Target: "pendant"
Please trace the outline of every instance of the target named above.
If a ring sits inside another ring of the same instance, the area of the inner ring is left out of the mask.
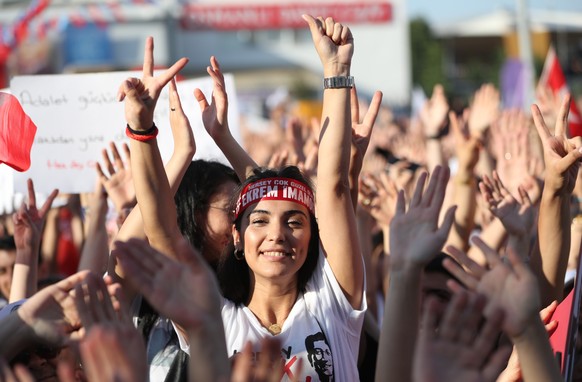
[[[275,323],[276,324],[271,324],[268,329],[273,335],[278,335],[280,332],[281,334],[282,329],[280,325]]]

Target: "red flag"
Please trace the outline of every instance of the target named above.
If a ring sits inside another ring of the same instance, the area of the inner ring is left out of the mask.
[[[569,92],[569,90],[562,68],[553,47],[551,46],[548,52],[540,79],[539,83],[543,86],[548,87],[556,94],[562,97]],[[578,136],[582,136],[582,115],[579,110],[573,97],[572,97],[570,106],[569,121],[569,133],[570,137]]]
[[[17,98],[10,94],[0,92],[0,163],[5,163],[10,166],[19,171],[26,171],[30,166],[30,152],[34,139],[37,128],[30,118],[23,110]]]

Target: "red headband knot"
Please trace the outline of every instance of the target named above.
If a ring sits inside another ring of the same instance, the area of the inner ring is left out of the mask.
[[[235,220],[250,206],[257,203],[262,200],[285,200],[294,202],[302,205],[308,209],[314,215],[314,198],[312,190],[308,186],[302,182],[294,179],[276,177],[278,178],[267,178],[256,181],[245,186],[241,192],[236,204],[235,211]]]

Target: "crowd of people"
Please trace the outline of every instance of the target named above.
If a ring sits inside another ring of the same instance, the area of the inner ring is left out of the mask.
[[[59,192],[55,191],[38,207],[32,179],[28,183],[28,198],[14,214],[3,217],[0,241],[0,292],[5,304],[0,313],[0,380],[13,381],[465,381],[557,381],[564,380],[548,339],[557,326],[552,313],[573,287],[582,238],[581,138],[568,138],[569,94],[562,99],[542,88],[530,116],[519,110],[502,109],[499,93],[492,84],[482,85],[464,110],[451,110],[442,86],[436,86],[416,119],[396,120],[377,91],[368,104],[359,100],[350,71],[355,42],[349,28],[329,18],[304,16],[325,77],[321,118],[314,121],[288,116],[273,121],[276,139],[262,140],[248,135],[242,147],[232,136],[227,120],[228,98],[218,60],[212,56],[207,70],[214,84],[211,100],[195,90],[205,128],[232,167],[208,160],[192,160],[197,144],[179,99],[175,77],[189,61],[184,57],[160,75],[154,76],[153,39],[146,39],[142,78],[129,78],[120,85],[118,99],[125,104],[127,145],[104,148],[94,193],[88,196],[69,195],[65,206],[51,207]],[[175,150],[164,165],[157,144],[154,110],[163,87],[170,86],[170,120]],[[582,378],[578,361],[573,380]]]

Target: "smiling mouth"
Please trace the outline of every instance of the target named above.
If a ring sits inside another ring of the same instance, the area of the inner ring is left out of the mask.
[[[268,251],[260,253],[264,256],[272,258],[283,258],[288,256],[290,255],[286,252],[276,251]]]

